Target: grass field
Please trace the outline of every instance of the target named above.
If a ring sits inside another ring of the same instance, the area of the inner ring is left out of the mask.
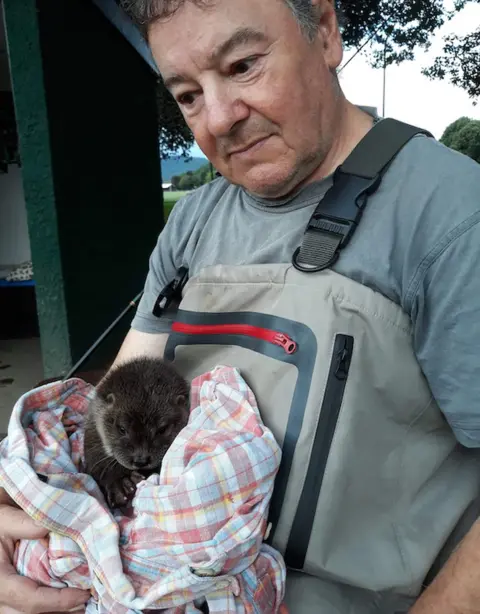
[[[176,191],[170,192],[166,191],[163,193],[164,203],[164,213],[165,221],[167,220],[170,213],[177,201],[188,192],[182,191]]]

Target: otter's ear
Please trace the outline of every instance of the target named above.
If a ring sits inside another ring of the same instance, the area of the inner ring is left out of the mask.
[[[113,393],[109,393],[105,398],[105,402],[109,407],[113,407],[115,403],[115,396]]]
[[[186,405],[187,401],[187,397],[184,395],[178,395],[175,400],[175,405],[176,403],[177,407],[183,407]]]

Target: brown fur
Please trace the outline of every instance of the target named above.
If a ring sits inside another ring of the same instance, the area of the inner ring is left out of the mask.
[[[131,360],[112,369],[97,387],[96,396],[90,406],[85,425],[85,439],[84,452],[86,473],[92,475],[106,496],[109,505],[113,507],[127,503],[139,481],[155,472],[159,472],[164,455],[177,435],[187,423],[189,414],[188,400],[189,396],[189,385],[170,364],[160,359],[142,357]]]

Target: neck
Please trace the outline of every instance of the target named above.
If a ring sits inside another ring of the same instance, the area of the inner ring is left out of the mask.
[[[368,114],[346,100],[342,96],[338,111],[334,119],[334,129],[331,136],[331,145],[327,154],[321,163],[313,172],[310,176],[303,180],[302,185],[298,188],[322,179],[333,173],[337,167],[343,163],[356,146],[364,137],[373,126],[373,118]]]

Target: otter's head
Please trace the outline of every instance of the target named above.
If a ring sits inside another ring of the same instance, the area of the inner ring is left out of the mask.
[[[186,382],[171,365],[159,359],[145,358],[136,358],[113,369],[98,386],[91,410],[100,436],[107,454],[117,460],[122,465],[131,470],[158,470],[165,454],[175,438],[188,422],[189,412],[189,388]]]

